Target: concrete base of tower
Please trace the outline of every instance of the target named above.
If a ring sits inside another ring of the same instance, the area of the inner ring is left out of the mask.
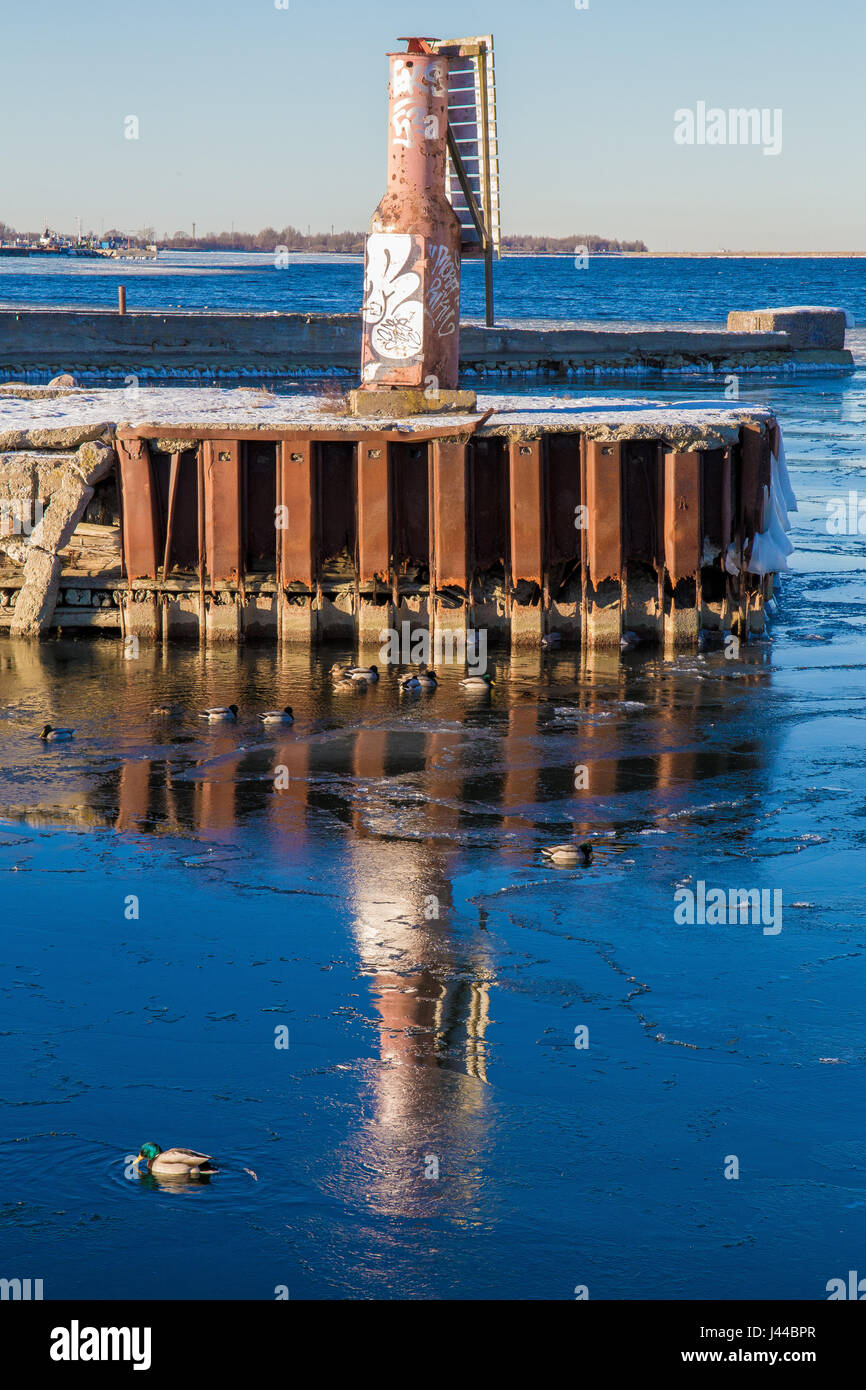
[[[350,391],[347,398],[350,412],[353,416],[370,416],[388,418],[403,418],[414,415],[450,413],[475,413],[477,409],[477,394],[472,390],[408,387],[381,387],[361,388]]]

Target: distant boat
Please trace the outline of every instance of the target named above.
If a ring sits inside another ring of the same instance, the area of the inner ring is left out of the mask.
[[[97,258],[104,254],[90,247],[73,244],[53,245],[40,245],[35,243],[28,245],[0,245],[0,257],[23,257],[27,258],[38,257],[76,257]]]

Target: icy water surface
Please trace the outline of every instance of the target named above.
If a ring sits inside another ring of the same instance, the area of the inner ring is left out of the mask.
[[[448,671],[437,694],[401,702],[390,681],[360,696],[333,696],[322,661],[264,651],[153,654],[125,664],[110,643],[60,640],[36,648],[3,647],[3,1080],[0,1221],[4,1267],[46,1280],[46,1296],[272,1297],[281,1284],[295,1297],[567,1297],[583,1282],[595,1297],[821,1297],[827,1279],[858,1265],[866,1235],[863,1005],[863,645],[824,609],[805,621],[814,577],[789,582],[774,643],[755,645],[736,663],[715,652],[666,663],[637,655],[582,664],[576,653],[496,661],[492,697],[467,698]],[[713,885],[783,889],[783,929],[675,925],[673,891],[700,878]],[[224,1168],[207,1186],[178,1188],[129,1177],[124,1162],[148,1138],[216,1153]],[[577,834],[594,840],[592,867],[560,871],[541,862],[539,847]],[[199,724],[193,710],[236,696],[241,720],[225,730]],[[291,699],[299,718],[292,729],[263,732],[252,712]],[[74,745],[43,747],[33,731],[68,717],[78,728]],[[149,716],[155,699],[185,702],[191,713],[167,724]],[[574,791],[574,766],[588,766],[590,791]],[[742,1164],[739,1182],[722,1177],[730,1154]],[[576,1027],[589,1028],[589,1049],[574,1047]],[[275,769],[289,769],[287,789],[274,790]]]
[[[434,696],[399,697],[393,676],[359,695],[333,693],[327,668],[345,653],[171,650],[124,661],[116,641],[61,638],[36,645],[0,642],[0,1064],[0,1275],[44,1279],[45,1296],[269,1298],[283,1285],[293,1298],[569,1298],[584,1284],[593,1298],[824,1298],[827,1281],[862,1267],[866,1245],[866,1165],[863,1006],[866,917],[863,536],[827,532],[826,501],[865,488],[863,368],[852,377],[742,388],[779,410],[798,496],[796,570],[783,581],[771,636],[729,660],[718,650],[677,657],[492,654],[496,685],[490,697],[468,697],[448,667]],[[677,923],[675,890],[707,886],[782,891],[782,928]],[[147,1139],[214,1152],[222,1169],[208,1184],[180,1187],[130,1175],[127,1159]],[[575,836],[593,841],[592,866],[562,870],[546,865],[539,848]],[[237,725],[211,728],[195,717],[200,706],[235,701],[242,709]],[[76,726],[74,743],[43,746],[36,735],[45,721]],[[295,726],[266,731],[254,714],[292,703]],[[172,721],[150,715],[164,699],[182,707]],[[588,768],[588,789],[575,789],[575,767]]]

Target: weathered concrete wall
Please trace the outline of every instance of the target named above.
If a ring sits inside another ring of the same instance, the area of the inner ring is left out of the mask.
[[[69,371],[150,377],[180,372],[202,376],[252,373],[282,376],[337,374],[357,378],[360,363],[361,325],[358,315],[173,313],[43,310],[0,310],[0,376]],[[676,370],[695,365],[742,371],[809,362],[846,366],[854,364],[850,354],[818,341],[805,341],[799,321],[788,331],[604,330],[463,326],[461,330],[461,370],[481,375],[533,373],[554,374],[590,372],[601,369]]]

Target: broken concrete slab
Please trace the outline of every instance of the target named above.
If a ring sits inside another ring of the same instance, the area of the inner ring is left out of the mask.
[[[15,454],[0,456],[5,466],[0,469],[0,499],[14,505],[18,515],[11,516],[13,534],[0,538],[0,546],[9,558],[23,568],[23,584],[18,596],[11,625],[12,634],[19,636],[38,636],[51,625],[62,568],[59,554],[68,544],[94,495],[93,485],[109,473],[114,463],[115,453],[106,443],[89,441],[73,454],[60,459],[26,454],[19,459]]]
[[[0,416],[0,451],[54,450],[63,451],[75,450],[86,442],[99,440],[110,441],[112,428],[103,420],[97,424],[78,424],[58,427],[11,429],[2,429],[3,421]]]
[[[57,599],[62,568],[62,562],[59,556],[49,554],[40,549],[28,546],[24,568],[24,583],[19,592],[10,627],[11,635],[22,637],[40,636],[51,624]]]
[[[820,306],[791,306],[747,311],[734,311],[729,313],[727,323],[729,332],[762,334],[774,332],[786,333],[791,348],[797,351],[816,349],[826,351],[844,350],[847,315],[843,309]]]

